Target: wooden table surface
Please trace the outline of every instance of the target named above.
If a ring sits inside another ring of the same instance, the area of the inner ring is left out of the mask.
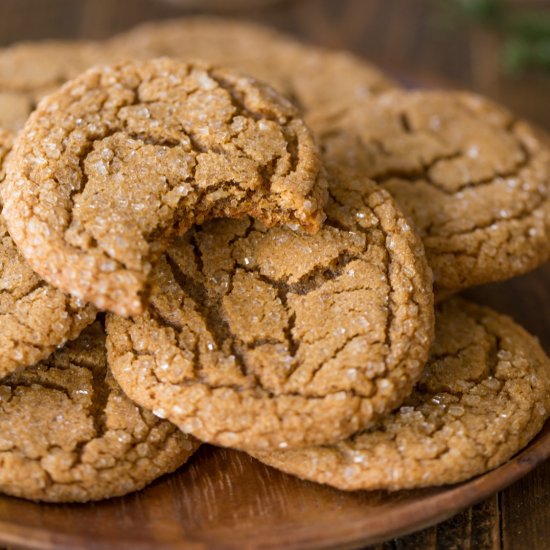
[[[76,0],[0,0],[0,46],[22,39],[60,38],[102,38],[146,20],[200,12],[196,5],[209,6],[210,12],[243,16],[276,26],[317,43],[351,49],[370,58],[397,75],[419,75],[422,82],[437,82],[442,78],[458,87],[476,89],[494,97],[550,130],[550,78],[536,75],[520,78],[503,78],[487,64],[495,55],[487,50],[492,42],[475,31],[441,24],[432,0],[287,0],[257,1],[258,7],[243,9],[242,4],[253,4],[254,0]],[[434,527],[376,546],[377,550],[517,549],[546,550],[550,547],[550,460],[522,480],[483,502]],[[467,295],[513,316],[530,331],[539,337],[546,351],[550,353],[550,264],[535,272],[515,280],[469,291]],[[550,11],[550,1],[539,1],[529,3]]]

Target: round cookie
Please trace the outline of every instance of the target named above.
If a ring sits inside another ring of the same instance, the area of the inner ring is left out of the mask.
[[[422,237],[429,263],[433,270],[436,291],[442,295],[474,285],[509,278],[534,268],[550,258],[550,204],[548,197],[550,174],[550,150],[525,122],[514,119],[510,113],[489,101],[468,93],[428,91],[391,91],[368,101],[349,103],[347,108],[331,114],[320,112],[312,124],[318,131],[327,163],[351,165],[391,192],[399,204],[413,219]]]
[[[284,227],[268,229],[250,219],[215,221],[194,229],[174,243],[156,271],[149,309],[145,314],[129,319],[109,315],[107,321],[109,363],[115,377],[130,398],[206,442],[244,449],[289,448],[337,441],[368,425],[403,401],[420,375],[431,343],[433,318],[431,277],[418,237],[387,192],[366,181],[339,172],[332,185],[325,224],[316,235],[300,235]]]
[[[0,384],[0,492],[34,500],[54,502],[82,502],[119,496],[141,489],[156,478],[177,468],[187,460],[198,446],[198,442],[167,422],[136,406],[126,398],[108,371],[106,363],[104,328],[99,321],[81,333],[79,338],[58,351],[47,360],[21,372],[12,374]]]
[[[166,56],[187,59],[198,58],[237,69],[269,83],[292,99],[302,110],[307,118],[309,110],[324,110],[341,102],[374,95],[397,86],[376,67],[348,52],[331,50],[300,42],[271,28],[243,21],[211,17],[184,17],[186,18],[143,24],[106,42],[106,49],[111,50],[110,57],[144,58]]]
[[[93,306],[83,304],[44,282],[32,270],[19,253],[7,230],[0,207],[0,378],[19,368],[31,365],[48,356],[59,346],[69,340],[76,338],[85,327],[94,321],[96,312]],[[11,147],[13,136],[10,132],[0,130],[0,185],[5,176],[4,164],[5,158]]]
[[[458,299],[453,299],[441,305],[436,313],[436,335],[432,352],[424,373],[414,392],[400,408],[386,417],[376,426],[336,445],[298,450],[254,454],[258,459],[281,470],[308,480],[328,484],[343,490],[399,490],[461,482],[499,466],[525,446],[541,429],[550,412],[550,362],[536,339],[508,318],[489,309]]]
[[[12,237],[31,266],[49,282],[79,298],[125,316],[141,312],[149,271],[173,234],[184,232],[193,224],[215,216],[237,217],[249,214],[268,224],[293,223],[315,232],[322,221],[326,187],[318,152],[312,136],[292,105],[268,87],[248,77],[199,63],[181,63],[167,58],[91,69],[46,98],[31,116],[14,147],[3,189],[4,214]]]
[[[91,66],[105,59],[102,47],[91,42],[77,41],[39,41],[35,42],[22,42],[0,49],[0,128],[18,130],[22,128],[28,117],[40,99],[53,91],[69,79],[74,77]]]

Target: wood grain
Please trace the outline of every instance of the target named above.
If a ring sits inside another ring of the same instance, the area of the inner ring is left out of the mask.
[[[136,550],[151,548],[166,550],[205,548],[241,549],[279,548],[296,549],[341,547],[352,548],[381,541],[422,528],[448,518],[468,506],[492,495],[499,489],[520,478],[550,456],[550,422],[540,436],[513,460],[490,473],[460,485],[392,493],[373,491],[345,492],[297,479],[265,466],[243,453],[204,445],[188,465],[175,474],[158,481],[143,491],[126,497],[87,505],[44,505],[8,497],[0,497],[0,544],[40,549],[62,548],[87,550],[128,549]],[[451,549],[456,541],[462,541],[464,548],[479,548],[478,540],[498,548],[494,519],[496,512],[495,497],[454,517],[442,531],[439,527],[419,534],[414,539],[395,542],[397,548],[427,547],[431,544]]]

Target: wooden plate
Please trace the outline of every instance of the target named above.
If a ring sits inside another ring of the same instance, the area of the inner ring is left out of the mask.
[[[138,494],[90,505],[42,505],[6,497],[0,498],[0,541],[5,544],[33,548],[130,549],[261,548],[299,548],[354,547],[378,542],[422,528],[445,519],[518,479],[550,456],[550,421],[536,440],[514,459],[496,470],[469,482],[455,486],[390,494],[383,492],[343,492],[297,479],[263,465],[243,453],[203,446],[189,464],[176,474],[164,478]]]
[[[403,535],[439,522],[513,483],[550,457],[550,420],[536,439],[512,460],[492,472],[460,485],[399,493],[371,492],[346,493],[297,479],[267,467],[242,453],[205,446],[178,473],[164,478],[138,494],[95,504],[81,505],[43,505],[0,496],[0,544],[41,549],[57,548],[98,550],[107,549],[187,549],[214,548],[233,549],[250,548],[353,548]],[[550,263],[532,273],[503,283],[489,285],[467,292],[469,297],[511,315],[528,330],[539,337],[546,351],[550,352]]]

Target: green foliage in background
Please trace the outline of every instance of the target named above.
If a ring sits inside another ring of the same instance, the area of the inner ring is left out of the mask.
[[[517,6],[513,9],[502,0],[440,0],[440,4],[454,20],[458,19],[470,24],[480,25],[499,33],[503,40],[502,58],[504,69],[511,73],[517,73],[527,70],[538,70],[550,73],[550,12],[541,10],[518,8]]]

